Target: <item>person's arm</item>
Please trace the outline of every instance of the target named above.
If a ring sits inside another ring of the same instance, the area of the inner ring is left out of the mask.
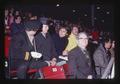
[[[56,52],[54,43],[51,37],[50,36],[50,41],[51,49],[52,57],[51,55],[52,59],[51,57],[52,61],[53,59],[57,60],[57,53]]]
[[[22,36],[21,35],[16,35],[16,36],[12,37],[12,40],[11,40],[11,49],[10,52],[11,52],[11,57],[16,59],[23,59],[23,60],[27,60],[27,58],[29,59],[30,56],[30,51],[26,50],[24,43],[25,44],[23,39],[25,38]],[[21,33],[22,34],[22,33]],[[27,57],[26,57],[27,56]]]
[[[74,55],[70,53],[69,52],[68,59],[68,70],[70,71],[68,71],[71,79],[74,79],[76,77],[77,69],[76,64],[76,60],[74,59],[76,59]]]
[[[103,59],[104,54],[102,53],[105,53],[100,50],[97,50],[94,54],[93,56],[94,60],[96,66],[102,67],[106,67],[106,65],[104,61],[104,57]]]

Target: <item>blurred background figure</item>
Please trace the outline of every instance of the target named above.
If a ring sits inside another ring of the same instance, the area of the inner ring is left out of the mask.
[[[12,36],[15,35],[20,32],[24,31],[24,26],[23,25],[21,16],[17,15],[19,16],[15,16],[14,22],[11,24],[11,34]]]

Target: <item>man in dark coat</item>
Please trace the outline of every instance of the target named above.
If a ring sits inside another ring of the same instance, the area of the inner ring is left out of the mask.
[[[39,68],[50,65],[50,61],[43,60],[39,57],[40,58],[36,58],[31,52],[33,52],[37,53],[39,51],[36,48],[37,44],[38,45],[35,41],[34,35],[35,35],[40,26],[40,23],[39,22],[35,20],[36,21],[32,20],[34,21],[29,21],[25,22],[24,27],[25,27],[25,31],[20,33],[18,33],[12,38],[10,48],[9,60],[10,66],[10,70],[16,69],[17,71],[17,75],[18,79],[26,79],[27,75],[26,74],[28,69],[31,68],[39,69]]]
[[[87,51],[86,48],[88,44],[88,37],[86,33],[84,32],[80,32],[82,33],[79,33],[77,40],[77,42],[78,46],[71,50],[68,54],[68,63],[69,67],[68,65],[69,71],[69,76],[70,74],[69,78],[72,79],[92,79],[92,73],[93,75],[92,71],[93,73],[91,65],[91,60]]]

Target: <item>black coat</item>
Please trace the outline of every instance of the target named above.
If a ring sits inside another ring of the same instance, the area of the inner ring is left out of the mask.
[[[43,54],[41,55],[43,55],[41,59],[43,60],[50,61],[54,56],[56,59],[56,54],[57,56],[55,49],[54,44],[51,37],[47,32],[46,37],[46,38],[43,36],[41,32],[39,33],[35,36],[35,38],[37,46],[38,53],[39,52]]]
[[[92,75],[92,74],[91,59],[89,59],[91,58],[87,59],[82,51],[79,47],[77,47],[73,49],[69,52],[68,57],[69,72],[70,76],[71,74],[70,79],[77,79],[75,78],[80,79],[87,79],[88,75]],[[91,61],[88,61],[89,60]]]
[[[34,49],[28,38],[28,37],[25,31],[23,32],[17,33],[17,34],[13,36],[11,42],[10,47],[9,51],[10,49],[9,56],[9,60],[11,69],[12,68],[16,68],[20,66],[24,61],[25,63],[25,56],[26,52],[34,51]],[[29,60],[31,57],[32,56],[29,56]]]
[[[27,64],[27,66],[31,67],[38,68],[45,66],[47,66],[47,64],[44,59],[40,58],[37,59],[37,60],[33,58],[32,57],[30,53],[32,51],[35,51],[35,49],[31,43],[30,44],[30,40],[29,40],[27,35],[25,31],[24,32],[18,33],[12,37],[11,44],[10,45],[9,60],[10,65],[10,69],[16,69],[24,64],[28,63]],[[29,54],[28,60],[25,59],[26,55],[26,52],[28,52]],[[41,48],[39,49],[38,47],[37,50],[38,48],[37,52],[40,52],[38,51],[42,49]],[[36,45],[39,45],[39,41],[38,44],[36,41]]]
[[[62,55],[62,53],[65,49],[68,43],[68,41],[67,37],[63,37],[61,38],[58,34],[54,34],[52,37],[53,41],[55,45],[56,53],[57,51],[57,56]]]

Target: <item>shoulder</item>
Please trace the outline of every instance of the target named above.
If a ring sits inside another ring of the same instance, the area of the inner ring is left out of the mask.
[[[96,52],[99,51],[99,52],[103,52],[104,50],[104,48],[102,44],[100,44],[96,50]]]
[[[78,46],[74,48],[68,53],[71,54],[77,54],[75,53],[79,52],[80,48]]]
[[[55,34],[51,35],[52,38],[55,39],[59,37],[58,34]]]
[[[42,35],[42,33],[40,32],[36,34],[35,37],[36,38],[40,38]]]
[[[24,33],[16,33],[16,34],[12,36],[11,41],[11,43],[15,44],[13,43],[16,42],[18,43],[19,42],[23,42],[26,38],[26,34]]]
[[[104,55],[104,48],[101,44],[95,51],[94,54],[94,58],[95,56]]]
[[[12,38],[24,37],[26,32],[25,31],[23,32],[16,33],[15,36],[14,34]]]

